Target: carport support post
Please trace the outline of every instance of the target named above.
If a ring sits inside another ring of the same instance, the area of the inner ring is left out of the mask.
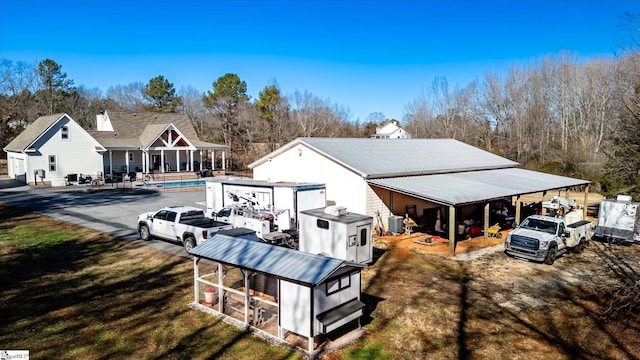
[[[521,213],[521,205],[520,196],[517,196],[516,198],[515,205],[516,209],[515,216],[515,224],[519,224],[520,223]]]
[[[583,219],[585,219],[587,218],[588,208],[588,197],[589,185],[586,185],[585,188],[584,192],[583,211]]]
[[[193,257],[194,263],[194,299],[195,303],[199,303],[199,292],[198,283],[199,275],[199,271],[198,267],[199,257],[195,256]]]
[[[219,311],[222,315],[224,312],[224,306],[223,308],[224,302],[223,281],[223,272],[222,263],[218,262],[218,293],[219,301],[218,299],[219,307]]]
[[[456,240],[455,236],[456,232],[456,218],[455,220],[456,215],[455,206],[449,206],[449,251],[451,256],[455,255],[455,245]]]
[[[483,231],[484,237],[484,244],[486,247],[487,243],[488,232],[490,217],[489,219],[490,209],[490,204],[491,203],[487,202],[484,207],[484,227]]]
[[[243,270],[245,291],[245,308],[244,321],[247,325],[249,321],[248,317],[249,313],[249,285],[248,281],[249,271],[247,270]]]

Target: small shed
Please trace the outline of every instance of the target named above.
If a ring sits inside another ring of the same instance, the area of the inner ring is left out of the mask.
[[[373,238],[372,234],[373,220],[371,216],[348,212],[346,208],[338,206],[329,206],[325,208],[306,210],[300,213],[300,225],[299,250],[316,254],[320,254],[365,264],[373,261]]]
[[[212,238],[194,248],[191,253],[194,257],[194,288],[195,304],[203,304],[207,294],[215,293],[215,299],[209,302],[212,310],[221,317],[239,318],[243,326],[248,326],[264,335],[286,341],[287,334],[292,333],[308,338],[308,353],[314,352],[316,336],[329,333],[356,319],[359,327],[364,305],[361,301],[361,270],[365,265],[341,259],[308,253],[292,249],[225,235],[217,234]],[[232,268],[241,270],[244,278],[232,285],[224,281],[225,277]],[[202,259],[213,261],[213,272],[201,274]],[[266,282],[276,286],[258,286]]]

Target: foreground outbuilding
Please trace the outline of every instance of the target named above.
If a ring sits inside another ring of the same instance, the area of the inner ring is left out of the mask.
[[[314,353],[316,336],[327,334],[350,323],[357,322],[357,330],[361,329],[360,318],[363,314],[364,304],[361,300],[361,271],[366,265],[240,238],[219,234],[192,249],[194,264],[194,304],[209,306],[219,317],[239,320],[241,324],[265,336],[293,343],[296,336],[306,338],[308,342],[308,353]],[[212,264],[201,260],[210,260]],[[204,269],[213,270],[208,273]]]

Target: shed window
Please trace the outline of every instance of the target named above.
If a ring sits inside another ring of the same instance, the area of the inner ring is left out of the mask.
[[[134,155],[131,151],[129,154],[129,160],[130,162],[134,161]]]
[[[48,158],[49,171],[52,172],[57,172],[57,160],[56,155],[49,155]]]
[[[69,140],[69,127],[67,126],[62,126],[61,129],[61,139],[64,140]]]
[[[326,220],[321,219],[317,219],[317,227],[323,229],[329,229],[329,222]]]
[[[351,278],[350,275],[347,275],[342,277],[330,280],[326,283],[326,294],[329,295],[333,294],[342,290],[350,287]]]
[[[367,230],[368,229],[364,228],[360,230],[360,246],[365,246],[367,243]]]

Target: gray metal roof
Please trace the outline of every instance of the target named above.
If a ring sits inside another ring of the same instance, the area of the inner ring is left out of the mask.
[[[346,267],[359,268],[366,267],[364,265],[344,260],[308,253],[301,251],[240,238],[236,238],[225,235],[217,234],[215,236],[203,243],[193,248],[191,252],[192,255],[218,262],[271,275],[294,282],[314,286],[321,283],[339,270]]]
[[[305,190],[322,189],[326,188],[326,185],[322,183],[312,183],[290,182],[273,182],[264,180],[248,179],[231,179],[207,178],[205,182],[213,182],[222,183],[226,185],[233,185],[248,186],[268,188],[281,187],[292,188],[296,190]]]
[[[371,219],[373,218],[371,216],[348,212],[346,214],[339,216],[328,214],[324,212],[324,207],[319,209],[310,209],[302,211],[299,213],[310,215],[322,219],[330,220],[335,222],[340,223],[348,224]]]
[[[252,168],[285,151],[299,145],[306,146],[361,175],[369,179],[388,177],[421,175],[514,167],[520,164],[510,160],[453,139],[380,139],[358,138],[299,138],[249,165]]]
[[[457,205],[492,200],[506,197],[532,193],[549,190],[589,184],[589,181],[515,168],[480,171],[472,171],[456,173],[368,180],[367,183],[427,200],[447,205]]]

